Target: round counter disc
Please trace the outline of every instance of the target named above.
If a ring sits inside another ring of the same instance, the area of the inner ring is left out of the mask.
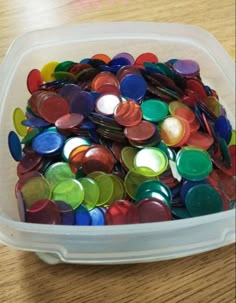
[[[82,185],[85,191],[83,204],[85,205],[88,210],[89,210],[93,209],[98,201],[100,193],[99,187],[98,186],[95,180],[91,179],[93,178],[83,177],[85,178],[80,178],[79,181]]]
[[[204,184],[200,184],[190,189],[186,196],[185,202],[187,210],[193,217],[211,214],[215,213],[220,212],[223,210],[223,204],[222,199],[218,192],[212,187],[209,185]]]
[[[139,151],[135,157],[134,162],[134,166],[137,167],[147,167],[154,171],[155,175],[159,175],[166,170],[166,169],[168,165],[168,159],[165,153],[163,152],[159,149],[154,147],[146,147]]]
[[[81,183],[78,181],[74,179],[68,179],[58,183],[53,187],[52,192],[52,199],[55,200],[60,200],[64,201],[70,205],[74,209],[76,209],[82,202],[84,198],[84,189]]]
[[[210,173],[212,169],[212,164],[211,159],[208,153],[204,151],[195,149],[182,149],[177,155],[176,163],[177,167],[177,169],[180,175],[188,180],[194,181],[198,181],[203,179],[207,177]]]

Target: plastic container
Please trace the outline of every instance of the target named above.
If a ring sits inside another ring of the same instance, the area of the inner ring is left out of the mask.
[[[0,161],[0,241],[5,244],[23,250],[34,251],[44,260],[49,263],[67,262],[72,263],[103,264],[133,263],[177,258],[203,252],[235,242],[235,210],[231,210],[217,214],[177,221],[123,226],[84,227],[72,226],[53,226],[33,224],[19,222],[14,189],[16,181],[16,164],[12,159],[9,153],[7,143],[8,132],[13,129],[12,114],[15,107],[25,108],[26,102],[29,96],[26,86],[26,78],[29,71],[34,68],[40,68],[47,62],[53,60],[61,61],[68,60],[78,61],[82,58],[101,52],[112,56],[122,51],[127,51],[135,56],[146,51],[151,51],[158,55],[160,62],[172,58],[191,58],[199,62],[204,82],[208,84],[218,92],[222,104],[224,104],[234,126],[233,113],[235,113],[235,95],[234,62],[212,35],[199,28],[187,25],[131,22],[116,23],[84,24],[71,25],[28,33],[18,38],[11,46],[0,68],[0,136],[1,140]]]

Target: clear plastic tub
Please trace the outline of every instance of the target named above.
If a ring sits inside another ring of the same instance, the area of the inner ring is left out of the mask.
[[[28,33],[18,38],[11,46],[0,68],[0,138],[1,142],[0,159],[1,166],[0,173],[0,241],[5,244],[23,250],[34,251],[48,263],[57,263],[61,261],[71,263],[104,264],[132,263],[170,259],[199,253],[220,247],[235,242],[235,210],[190,219],[159,223],[119,226],[88,227],[68,226],[53,226],[33,224],[19,222],[14,189],[16,181],[16,164],[12,159],[9,153],[7,143],[8,132],[13,129],[12,114],[15,107],[25,108],[26,102],[29,96],[26,86],[26,78],[29,71],[34,68],[39,68],[48,61],[55,60],[59,61],[70,60],[78,61],[82,58],[101,52],[111,56],[122,51],[130,52],[135,56],[146,51],[155,52],[161,61],[173,58],[192,58],[200,63],[201,71],[205,83],[216,89],[224,105],[235,128],[235,122],[233,114],[235,110],[235,81],[234,76],[235,64],[219,43],[207,32],[197,27],[177,24],[144,23],[136,22],[84,24],[71,25]]]

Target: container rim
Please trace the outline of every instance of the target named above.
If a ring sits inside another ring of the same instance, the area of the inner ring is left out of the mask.
[[[192,40],[192,42],[200,42],[202,47],[212,51],[211,54],[214,59],[216,64],[222,67],[222,74],[227,69],[227,73],[225,75],[230,83],[234,84],[235,78],[234,68],[235,64],[230,56],[212,34],[199,26],[179,23],[146,22],[138,21],[121,21],[119,22],[104,22],[86,23],[68,24],[31,31],[20,35],[13,40],[8,49],[2,63],[2,68],[6,74],[6,68],[17,53],[19,57],[19,51],[23,53],[28,52],[28,41],[31,41],[31,48],[40,47],[45,44],[53,44],[58,42],[59,37],[63,37],[63,43],[60,39],[60,44],[64,44],[70,41],[75,41],[79,38],[83,38],[87,40],[91,40],[117,39],[121,38],[126,39],[132,39],[140,37],[142,34],[142,39],[157,39],[158,37],[162,37],[162,39],[173,38],[177,39],[181,37],[183,39]],[[34,39],[33,41],[34,36],[40,34],[40,40]],[[218,58],[221,58],[221,62],[218,62]],[[77,36],[74,35],[75,31],[77,32]]]

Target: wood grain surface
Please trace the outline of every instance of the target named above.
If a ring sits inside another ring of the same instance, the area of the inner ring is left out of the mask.
[[[195,256],[169,261],[133,265],[113,266],[85,266],[64,264],[52,266],[43,263],[32,253],[19,251],[0,245],[0,303],[44,303],[61,302],[96,303],[161,302],[165,303],[190,302],[231,303],[235,302],[235,246],[233,245]],[[233,59],[235,59],[235,0],[213,0],[209,1],[203,0],[190,1],[186,0],[175,1],[153,0],[135,0],[79,0],[75,1],[57,0],[13,0],[9,1],[0,0],[0,63],[13,39],[28,31],[70,23],[109,21],[134,21],[175,22],[191,24],[200,26],[212,33],[224,47]]]

